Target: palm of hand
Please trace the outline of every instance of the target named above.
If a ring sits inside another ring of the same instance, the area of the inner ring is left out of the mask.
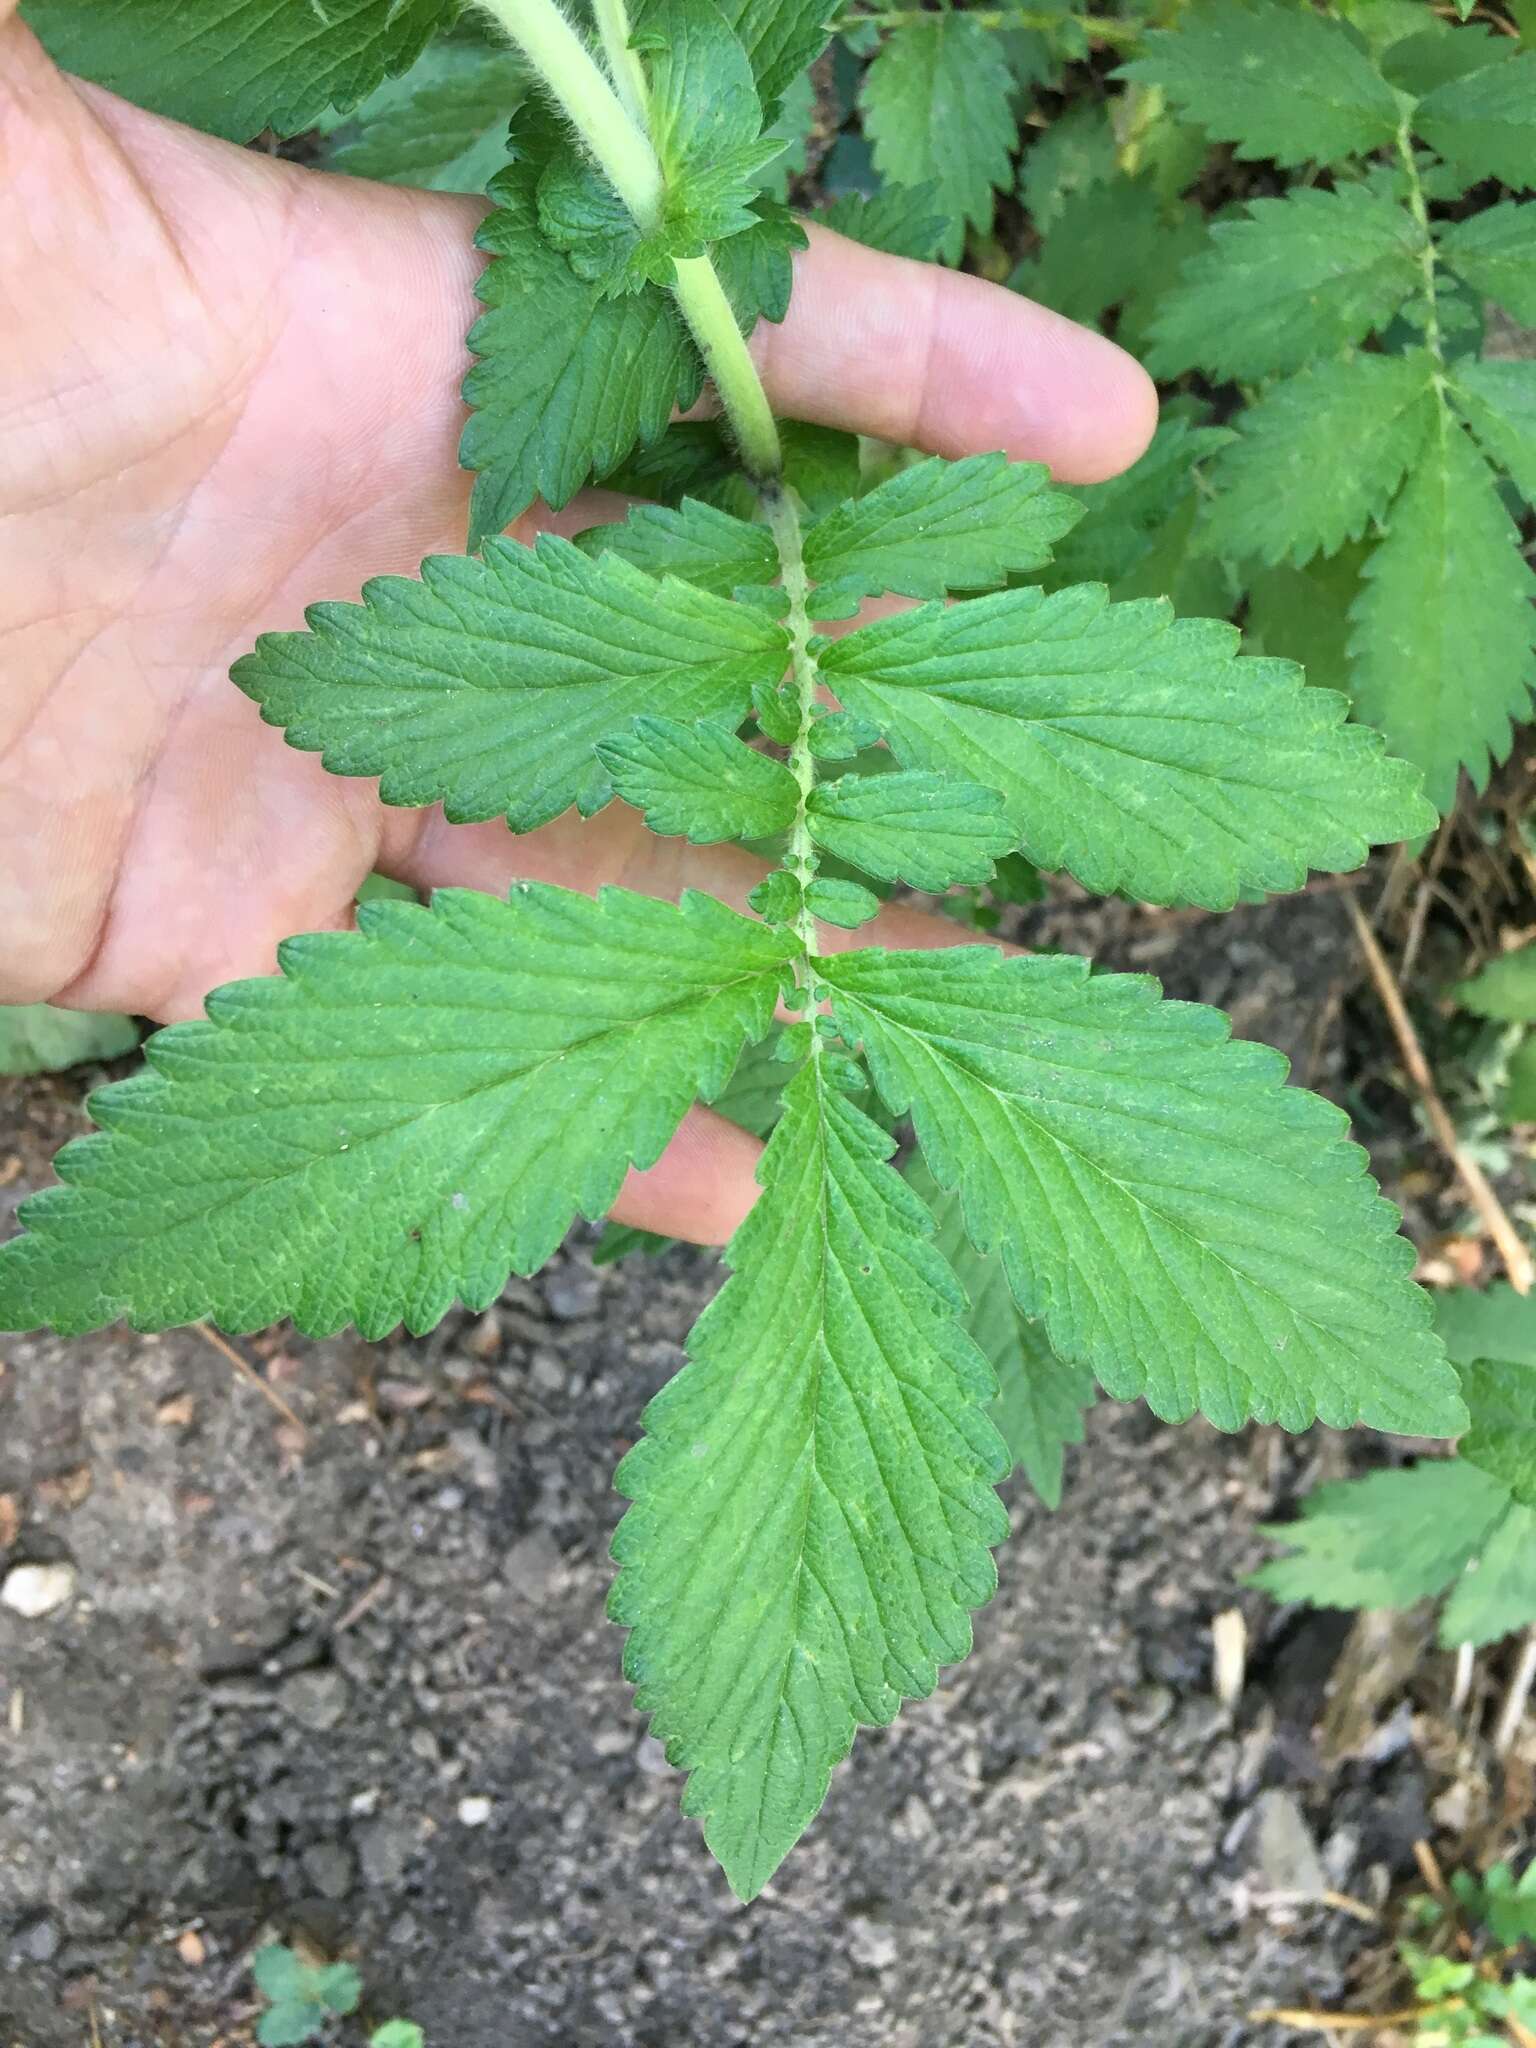
[[[0,467],[6,689],[0,699],[0,1001],[51,999],[170,1018],[194,1014],[214,983],[269,968],[279,937],[347,922],[357,884],[376,865],[423,887],[454,883],[501,890],[515,873],[587,888],[608,879],[666,895],[693,881],[739,902],[754,877],[742,854],[651,838],[622,806],[515,840],[500,825],[448,827],[437,813],[386,811],[371,784],[338,780],[286,745],[227,682],[228,665],[263,631],[299,625],[307,601],[352,596],[370,574],[414,573],[423,554],[461,549],[469,482],[456,465],[464,334],[473,312],[475,202],[313,175],[183,130],[60,77],[15,20],[0,23],[0,314],[8,394]],[[770,387],[784,411],[954,453],[999,445],[1081,479],[1111,474],[1139,452],[1152,426],[1151,387],[1118,349],[977,281],[880,258],[827,238],[803,262],[790,321],[760,338]],[[751,1143],[701,1115],[623,1209],[632,1220],[707,1238],[726,1232],[750,1198]],[[915,944],[926,921],[897,911],[881,937]],[[593,516],[574,506],[559,523],[575,531]]]

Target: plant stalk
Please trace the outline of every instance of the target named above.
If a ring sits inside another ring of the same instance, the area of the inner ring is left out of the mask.
[[[807,823],[808,800],[817,778],[816,758],[809,744],[816,709],[818,672],[810,647],[809,585],[804,563],[802,530],[798,505],[791,490],[781,485],[764,492],[764,505],[778,551],[788,604],[787,622],[791,637],[791,671],[797,694],[799,723],[788,764],[799,789],[796,814],[789,836],[786,866],[804,888],[814,877],[819,859]],[[819,949],[812,912],[802,904],[795,926],[806,956],[805,976],[809,980],[809,962]],[[819,1036],[813,1036],[813,1050],[819,1050]]]
[[[1409,208],[1421,235],[1420,264],[1423,277],[1423,294],[1425,309],[1425,341],[1434,361],[1437,392],[1443,407],[1445,400],[1446,367],[1443,338],[1439,314],[1438,283],[1435,252],[1423,186],[1413,151],[1409,121],[1406,115],[1397,132],[1397,151],[1406,176]]]
[[[630,44],[626,0],[596,0],[606,55],[620,79],[619,88],[603,73],[555,0],[478,0],[529,59],[645,235],[653,234],[663,220],[665,178],[641,112],[631,112],[626,99],[643,94],[643,74]],[[771,485],[782,473],[782,449],[771,406],[712,261],[706,256],[675,262],[674,297],[700,350],[750,474],[759,485]]]
[[[479,0],[481,6],[519,47],[548,88],[645,235],[656,232],[662,218],[665,188],[661,165],[646,131],[632,116],[555,0]]]

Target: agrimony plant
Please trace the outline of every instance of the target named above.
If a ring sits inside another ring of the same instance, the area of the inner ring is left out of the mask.
[[[1233,628],[1093,588],[1030,585],[1080,509],[1036,467],[993,455],[861,472],[849,443],[775,421],[743,335],[787,306],[797,225],[760,187],[777,99],[824,42],[822,0],[599,0],[579,23],[546,0],[493,0],[530,84],[480,238],[490,257],[469,382],[474,556],[432,559],[259,644],[234,674],[265,715],[339,774],[378,777],[385,800],[528,828],[622,798],[663,834],[783,845],[745,915],[696,892],[676,903],[535,885],[362,906],[358,931],[288,941],[279,978],[216,991],[204,1021],[157,1034],[143,1075],[96,1098],[101,1133],[70,1147],[0,1260],[0,1327],[162,1326],[207,1316],[238,1332],[290,1315],[307,1332],[426,1330],[457,1301],[483,1307],[660,1154],[691,1102],[718,1098],[781,1012],[782,1103],[724,1285],[622,1467],[614,1617],[630,1631],[625,1664],[733,1886],[754,1896],[815,1813],[859,1723],[883,1724],[965,1650],[1008,1523],[996,1490],[1011,1461],[991,1414],[1001,1368],[1046,1489],[1092,1380],[1165,1416],[1456,1432],[1465,1410],[1401,1238],[1335,1108],[1285,1085],[1280,1055],[1229,1039],[1225,1018],[1074,958],[1010,958],[987,946],[912,953],[840,940],[879,908],[873,885],[981,886],[1008,855],[1156,903],[1228,907],[1244,892],[1288,889],[1432,822],[1412,772],[1287,662],[1238,658]],[[498,531],[538,496],[559,505],[594,474],[663,482],[676,499],[582,536],[514,546]],[[420,10],[356,2],[304,37],[284,103],[309,105],[321,52],[342,26],[388,50]],[[728,423],[663,430],[710,378]],[[896,1172],[893,1119],[911,1120],[929,1182]],[[822,629],[888,592],[910,607],[830,638]]]

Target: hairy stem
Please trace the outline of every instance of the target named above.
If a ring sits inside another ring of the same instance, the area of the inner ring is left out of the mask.
[[[656,231],[663,215],[664,174],[647,132],[630,114],[555,0],[478,0],[483,9],[493,17],[524,54],[549,89],[645,235]]]
[[[1428,216],[1426,197],[1414,154],[1408,117],[1404,116],[1397,133],[1397,149],[1407,182],[1408,206],[1421,235],[1420,257],[1425,313],[1425,341],[1434,359],[1437,384],[1443,401],[1446,368],[1439,310],[1438,282],[1435,249]]]
[[[594,12],[608,66],[619,96],[632,120],[640,127],[646,126],[646,79],[639,57],[630,46],[631,28],[626,0],[593,0]]]
[[[779,554],[783,583],[788,599],[787,622],[791,637],[792,676],[798,700],[799,724],[788,762],[799,792],[785,864],[804,888],[814,877],[819,859],[807,825],[807,805],[817,777],[816,758],[810,747],[810,735],[816,709],[818,670],[810,647],[809,585],[805,568],[799,507],[792,492],[781,485],[764,492],[764,505]],[[805,953],[801,980],[809,981],[809,960],[818,950],[814,916],[803,904],[795,925]]]
[[[555,0],[478,0],[523,51],[577,131],[644,234],[654,233],[663,219],[665,177],[640,110],[632,113],[625,101],[631,91],[643,100],[644,77],[628,43],[628,19],[624,0],[596,0],[606,54],[622,80],[620,90],[603,74]],[[707,256],[676,262],[673,294],[701,352],[750,474],[760,484],[771,484],[782,472],[782,451],[772,409],[712,261]]]
[[[774,415],[752,356],[711,260],[707,257],[676,260],[673,293],[700,349],[748,471],[759,485],[772,484],[782,472],[782,449]]]

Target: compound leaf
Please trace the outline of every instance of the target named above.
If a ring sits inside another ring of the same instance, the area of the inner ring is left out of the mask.
[[[429,557],[419,580],[385,577],[365,585],[363,603],[311,606],[308,632],[264,635],[231,675],[295,747],[320,752],[332,773],[380,777],[384,802],[411,806],[441,801],[454,822],[506,815],[514,830],[531,830],[576,803],[586,815],[608,802],[612,788],[593,751],[596,741],[627,731],[635,716],[650,710],[731,727],[745,715],[755,686],[772,687],[784,670],[788,644],[784,630],[757,608],[733,603],[692,584],[652,579],[611,553],[596,561],[559,537],[542,534],[531,549],[507,540],[488,540],[483,558]]]
[[[1432,360],[1425,351],[1398,356],[1358,355],[1328,361],[1276,385],[1239,416],[1239,435],[1216,455],[1209,474],[1218,495],[1209,540],[1224,556],[1301,564],[1317,553],[1333,554],[1380,516],[1435,425],[1437,412]]]
[[[1172,376],[1197,365],[1227,378],[1250,379],[1296,370],[1323,356],[1335,354],[1385,323],[1420,282],[1418,230],[1409,211],[1375,188],[1355,184],[1333,192],[1305,189],[1248,203],[1247,217],[1215,222],[1207,245],[1188,262],[1151,322],[1148,367]]]
[[[1262,1534],[1292,1547],[1293,1554],[1264,1565],[1251,1580],[1282,1601],[1302,1601],[1319,1608],[1402,1609],[1447,1590],[1498,1529],[1509,1508],[1508,1490],[1459,1459],[1438,1459],[1319,1487],[1304,1500],[1299,1521],[1262,1526]]]
[[[328,139],[323,160],[327,167],[353,176],[426,188],[479,194],[507,161],[507,125],[526,92],[527,74],[521,59],[509,50],[443,41],[430,47],[401,79],[385,81]]]
[[[593,900],[552,886],[518,883],[509,901],[465,891],[439,891],[431,909],[382,900],[361,907],[358,932],[293,938],[280,950],[281,978],[232,984],[208,998],[208,1021],[174,1026],[148,1041],[148,1070],[93,1097],[101,1132],[64,1148],[57,1161],[62,1183],[23,1205],[27,1233],[0,1250],[0,1328],[51,1324],[66,1335],[123,1319],[146,1331],[208,1318],[242,1332],[291,1316],[306,1333],[331,1334],[349,1321],[375,1339],[403,1321],[414,1333],[430,1329],[457,1299],[484,1308],[514,1271],[531,1273],[552,1253],[576,1214],[597,1218],[611,1206],[628,1167],[653,1164],[693,1100],[722,1089],[745,1042],[765,1034],[786,975],[783,937],[695,892],[676,906],[611,888]]]
[[[659,505],[636,505],[624,522],[590,528],[577,537],[576,545],[594,558],[611,552],[652,576],[669,575],[725,597],[741,589],[756,589],[772,584],[780,572],[777,551],[768,529],[687,497],[677,509]]]
[[[992,875],[994,862],[1013,847],[1016,836],[1007,819],[1003,799],[995,790],[942,774],[908,771],[873,775],[854,774],[818,784],[810,794],[806,819],[812,838],[829,853],[884,881],[901,880],[918,889],[940,891],[955,883],[982,884]]]
[[[686,724],[670,718],[637,718],[631,731],[599,744],[596,751],[622,799],[645,812],[649,829],[662,835],[682,835],[697,844],[767,838],[793,824],[798,802],[797,782],[786,767],[718,727]]]
[[[615,1484],[633,1503],[613,1543],[620,1569],[609,1611],[630,1630],[624,1668],[672,1763],[693,1773],[684,1801],[739,1896],[754,1897],[818,1809],[859,1724],[886,1725],[905,1699],[928,1696],[942,1667],[970,1649],[970,1614],[996,1586],[991,1549],[1008,1531],[994,1488],[1008,1461],[985,1411],[996,1382],[959,1321],[964,1297],[931,1242],[932,1219],[889,1162],[893,1140],[829,1085],[815,1059],[792,1082],[758,1174],[764,1191],[725,1254],[733,1275],[691,1333],[690,1362],[645,1410],[646,1435],[622,1462]]]
[[[613,299],[575,274],[563,253],[545,241],[536,205],[540,175],[560,134],[543,110],[525,111],[513,128],[519,158],[492,181],[489,194],[495,205],[475,237],[492,258],[476,289],[488,309],[472,327],[467,345],[480,359],[465,376],[464,396],[472,411],[461,440],[460,461],[476,474],[470,521],[470,546],[507,527],[537,496],[559,508],[593,475],[613,470],[636,449],[661,437],[674,407],[685,408],[697,397],[702,379],[698,358],[670,295],[654,286]]]
[[[1362,589],[1352,609],[1353,687],[1356,715],[1383,732],[1391,751],[1421,768],[1430,800],[1444,813],[1454,799],[1458,769],[1465,766],[1478,788],[1511,745],[1511,721],[1527,716],[1536,667],[1532,654],[1532,600],[1536,579],[1521,557],[1518,533],[1501,501],[1495,478],[1464,432],[1443,416],[1391,511],[1385,537],[1366,561]]]
[[[1429,1326],[1429,1301],[1409,1280],[1414,1256],[1334,1105],[1282,1084],[1286,1062],[1270,1048],[1228,1039],[1228,1018],[1207,1007],[1163,1001],[1150,977],[1090,976],[1088,962],[1070,957],[1007,958],[991,948],[968,947],[933,953],[860,950],[817,962],[842,1036],[863,1046],[878,1088],[892,1113],[909,1116],[937,1181],[962,1193],[968,1233],[980,1250],[999,1250],[1019,1305],[1040,1318],[1059,1357],[1088,1367],[1115,1398],[1143,1397],[1161,1418],[1182,1421],[1198,1408],[1223,1430],[1257,1417],[1301,1429],[1313,1422],[1453,1435],[1465,1422],[1455,1373]]]
[[[1465,179],[1496,178],[1513,189],[1536,187],[1536,50],[1528,50],[1509,61],[1495,64],[1439,86],[1420,102],[1413,119],[1417,130]]]
[[[1041,869],[1065,868],[1096,892],[1124,891],[1143,900],[1229,909],[1243,888],[1282,891],[1300,887],[1309,866],[1339,871],[1360,865],[1372,841],[1393,841],[1427,829],[1431,819],[1408,769],[1385,758],[1374,737],[1344,723],[1346,704],[1334,694],[1306,687],[1292,664],[1235,658],[1236,629],[1212,619],[1177,619],[1161,599],[1111,605],[1098,585],[1051,593],[1022,589],[876,621],[819,651],[820,670],[843,706],[879,727],[902,765],[953,774],[1002,792],[1021,850]]]
[[[57,64],[150,110],[244,143],[267,127],[289,135],[313,125],[330,107],[348,109],[414,62],[432,35],[457,13],[459,0],[327,0],[323,9],[310,0],[131,0],[27,0],[23,13]]]
[[[1467,361],[1456,365],[1450,389],[1452,398],[1487,455],[1507,471],[1527,501],[1536,506],[1536,360]]]
[[[805,568],[816,582],[834,586],[836,603],[888,591],[919,598],[938,598],[953,590],[991,589],[1005,582],[1011,573],[1039,568],[1049,561],[1052,544],[1082,516],[1081,506],[1064,493],[1049,489],[1049,472],[1044,465],[1010,461],[1001,454],[985,454],[954,461],[933,458],[898,472],[863,498],[841,504],[818,520],[805,535]]]
[[[1398,101],[1357,35],[1344,23],[1282,0],[1206,0],[1183,15],[1176,30],[1158,31],[1147,38],[1146,52],[1118,74],[1163,87],[1176,107],[1215,139],[1236,143],[1239,158],[1269,158],[1280,164],[1333,163],[1393,141],[1399,122]]]
[[[1478,292],[1504,307],[1519,323],[1536,326],[1536,203],[1502,202],[1439,230],[1440,247],[1445,260]]]
[[[1051,1349],[1039,1319],[1025,1315],[1016,1305],[1000,1258],[977,1251],[966,1234],[960,1196],[939,1188],[920,1152],[915,1152],[905,1168],[905,1178],[934,1212],[938,1248],[953,1269],[969,1300],[965,1325],[997,1375],[999,1392],[990,1412],[1014,1463],[1022,1467],[1033,1489],[1052,1511],[1060,1505],[1065,1447],[1083,1442],[1084,1414],[1096,1399],[1092,1372],[1064,1361]]]
[[[923,14],[915,12],[886,38],[866,73],[861,96],[865,128],[879,173],[897,185],[932,187],[947,225],[940,247],[945,261],[959,262],[967,223],[984,232],[993,219],[995,189],[1007,188],[1012,178],[1011,155],[1017,132],[1011,106],[1012,78],[995,36],[979,22],[961,13]]]

